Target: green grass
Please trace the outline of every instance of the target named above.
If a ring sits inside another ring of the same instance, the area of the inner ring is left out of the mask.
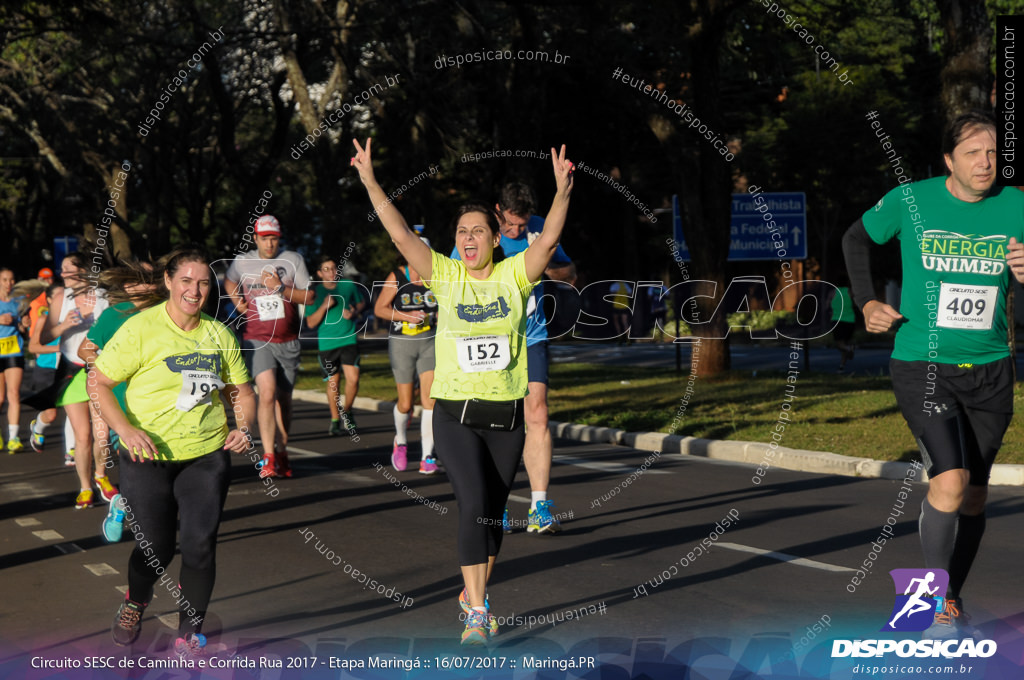
[[[910,460],[920,456],[896,404],[889,377],[838,376],[834,374],[801,373],[796,383],[791,423],[786,427],[780,444],[790,448],[815,450],[882,460]],[[552,364],[549,398],[550,419],[636,431],[669,432],[686,389],[688,374],[676,374],[673,370],[581,364]],[[733,372],[714,378],[696,378],[686,412],[676,424],[675,434],[704,438],[770,442],[785,394],[785,374]],[[381,399],[395,400],[394,384],[386,353],[363,354],[359,395]],[[997,463],[1024,463],[1024,431],[1011,425]],[[304,353],[298,387],[309,389],[324,389],[314,352]],[[1024,409],[1024,393],[1019,385],[1015,391],[1015,409]]]

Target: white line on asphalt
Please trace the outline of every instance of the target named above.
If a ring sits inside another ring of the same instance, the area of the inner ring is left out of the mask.
[[[326,457],[328,454],[318,452],[306,449],[289,446],[287,448],[290,458],[298,459],[321,458]],[[380,480],[355,473],[340,471],[333,471],[332,474],[338,476],[347,481],[362,483],[373,483]],[[292,455],[293,453],[298,455]]]
[[[315,451],[294,447],[290,445],[286,447],[290,458],[292,453],[300,454],[293,457],[297,458],[320,457],[327,455]]]
[[[857,570],[799,557],[792,555],[762,549],[729,542],[719,542],[715,545],[722,548],[764,556],[784,562],[831,572],[856,572]]]
[[[54,547],[59,550],[63,554],[69,554],[81,552],[85,552],[85,550],[73,542],[61,544],[56,544]]]
[[[553,462],[564,465],[571,465],[612,473],[621,473],[634,472],[640,466],[631,466],[619,463],[612,463],[592,460],[576,456],[558,455],[552,457]],[[650,475],[671,474],[667,471],[652,469],[647,469],[645,473]]]
[[[119,592],[123,595],[127,595],[129,588],[130,587],[126,584],[122,585],[115,586],[115,590]],[[155,592],[152,596],[153,601],[159,597]]]
[[[59,540],[65,538],[61,534],[54,530],[47,530],[33,531],[33,536],[34,535],[42,540]]]
[[[42,525],[41,521],[34,518],[20,518],[15,520],[18,525],[22,527],[35,526]]]
[[[88,564],[82,565],[88,570],[97,576],[112,575],[116,575],[120,573],[117,570],[108,564],[104,563],[98,563],[96,564]]]

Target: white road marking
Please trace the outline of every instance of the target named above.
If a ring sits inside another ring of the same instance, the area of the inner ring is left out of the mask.
[[[49,529],[45,530],[35,531],[31,533],[42,540],[59,540],[65,538],[61,534],[54,530]]]
[[[42,524],[41,521],[34,518],[20,518],[15,520],[18,525],[22,527],[37,526]]]
[[[107,563],[99,563],[97,564],[88,564],[82,565],[88,570],[96,576],[115,575],[121,573]]]
[[[115,590],[119,592],[123,595],[127,595],[129,588],[130,587],[126,584],[123,585],[115,586]],[[155,591],[151,598],[154,600],[158,598],[158,595]]]
[[[56,544],[54,547],[59,550],[63,554],[69,554],[81,552],[85,552],[86,551],[72,541],[68,543],[60,544]]]
[[[628,473],[635,472],[640,466],[631,466],[619,463],[614,463],[597,461],[576,456],[554,455],[552,458],[554,463],[565,465],[571,465],[612,473]],[[667,471],[649,468],[642,474],[652,475],[671,474]]]
[[[854,573],[858,570],[799,557],[792,555],[762,549],[729,542],[719,542],[714,545],[722,548],[764,556],[780,561],[831,572],[847,572]]]
[[[320,458],[326,457],[328,454],[318,452],[306,449],[289,446],[287,448],[290,459],[297,459]],[[359,483],[375,483],[381,480],[365,476],[357,473],[340,471],[333,471],[332,475],[341,477],[344,480]],[[376,468],[371,470],[376,473]]]

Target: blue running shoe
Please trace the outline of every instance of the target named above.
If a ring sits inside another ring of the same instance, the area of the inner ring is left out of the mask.
[[[102,534],[105,540],[109,543],[117,543],[121,541],[123,533],[123,521],[125,513],[123,507],[122,498],[121,494],[116,494],[111,501],[108,513],[102,524]]]
[[[45,442],[45,438],[43,434],[37,434],[35,431],[37,420],[33,419],[30,424],[30,444],[33,451],[41,453]]]
[[[465,617],[465,628],[461,638],[461,645],[466,646],[481,646],[486,644],[488,637],[488,627],[487,616],[477,610],[473,610]]]
[[[546,500],[544,501],[538,501],[536,509],[528,511],[528,520],[527,533],[552,534],[559,532],[561,528],[560,522],[553,516],[551,511],[554,507],[552,501]]]

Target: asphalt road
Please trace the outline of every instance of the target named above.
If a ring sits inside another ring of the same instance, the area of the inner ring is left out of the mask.
[[[897,503],[901,482],[822,476],[769,468],[760,485],[752,483],[755,468],[612,446],[557,441],[551,495],[560,513],[571,514],[560,535],[539,537],[519,531],[506,537],[489,595],[494,615],[511,618],[491,644],[488,663],[505,665],[486,677],[533,678],[529,659],[560,659],[565,654],[594,656],[601,671],[551,671],[537,677],[685,677],[730,677],[739,664],[770,678],[813,668],[810,677],[851,678],[853,659],[828,660],[828,648],[806,656],[823,638],[877,638],[894,602],[888,569],[922,566],[915,522],[925,487],[915,483],[890,540],[875,553],[870,546]],[[330,667],[331,659],[416,658],[432,667],[461,658],[458,595],[461,589],[455,552],[456,506],[446,476],[390,471],[390,414],[358,412],[359,440],[326,437],[326,406],[299,403],[292,437],[295,478],[276,482],[277,497],[269,497],[247,458],[237,457],[218,546],[218,575],[206,631],[253,664],[312,657],[314,669],[206,669],[204,677],[261,678],[351,677]],[[109,626],[127,583],[128,543],[105,545],[98,532],[106,509],[73,510],[77,481],[61,460],[58,436],[45,452],[0,457],[0,572],[4,603],[0,610],[0,677],[50,677],[54,671],[32,670],[32,659],[58,660],[95,654],[137,659],[161,656],[175,635],[164,621],[174,609],[172,595],[159,584],[140,639],[128,656],[110,643]],[[988,663],[1019,663],[1024,647],[1024,598],[1020,597],[1019,566],[1024,560],[1019,528],[1024,489],[992,488],[988,531],[965,594],[968,611],[987,637],[1000,641],[1000,653]],[[130,671],[82,671],[62,677],[185,677],[137,667]],[[529,492],[525,471],[520,471],[510,504],[514,519],[525,521]],[[439,675],[358,670],[353,677],[476,677],[487,674],[478,670]],[[870,573],[849,593],[855,567],[874,558]],[[364,587],[346,564],[384,586],[385,595]],[[530,625],[530,620],[582,611],[587,616]],[[797,663],[782,658],[804,636]],[[434,510],[409,494],[438,503]],[[982,677],[1019,677],[989,672]],[[169,570],[176,578],[178,558]],[[647,461],[647,470],[631,477]]]

